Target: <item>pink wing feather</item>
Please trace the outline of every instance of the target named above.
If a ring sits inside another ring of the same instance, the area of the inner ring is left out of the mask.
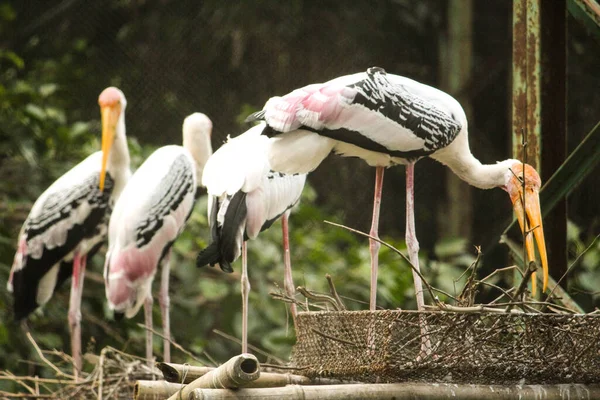
[[[334,82],[321,84],[313,84],[296,90],[282,97],[273,97],[265,104],[265,118],[270,126],[281,132],[288,132],[300,128],[302,125],[316,129],[320,129],[331,124],[335,124],[343,108],[353,101],[357,93],[355,89]]]

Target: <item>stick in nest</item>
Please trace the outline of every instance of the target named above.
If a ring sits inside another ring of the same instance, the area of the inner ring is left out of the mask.
[[[458,297],[459,302],[467,306],[472,306],[474,303],[474,299],[477,292],[477,286],[476,279],[477,271],[482,254],[480,246],[475,246],[477,251],[477,255],[475,260],[470,267],[471,273],[468,278],[461,292]],[[461,275],[455,282],[459,280],[463,276]]]
[[[319,302],[324,302],[329,304],[333,307],[335,311],[340,311],[345,310],[345,306],[339,304],[334,297],[325,294],[312,292],[302,286],[298,286],[296,290],[302,294],[307,299]]]
[[[345,304],[343,302],[339,296],[336,289],[331,276],[330,274],[326,274],[326,278],[329,286],[330,292],[333,298],[336,302],[337,303],[340,310],[346,310]]]
[[[61,376],[73,381],[76,381],[75,376],[66,373],[61,370],[44,356],[43,353],[29,332],[26,332],[26,336],[34,347],[38,355],[42,360],[47,365],[56,372],[57,376]]]
[[[380,239],[370,235],[364,232],[354,229],[344,225],[335,223],[328,221],[324,221],[325,223],[348,230],[378,242],[393,251],[401,257],[421,279],[423,283],[428,291],[434,303],[439,304],[438,298],[434,295],[432,287],[418,270],[414,266],[407,257],[401,251],[397,249],[393,246],[386,242]]]
[[[181,346],[170,338],[168,338],[155,330],[146,326],[142,324],[138,323],[137,325],[147,330],[165,340],[168,340],[170,344],[182,352],[195,360],[203,365],[206,365],[206,362],[200,359],[192,353]],[[203,354],[215,365],[216,365],[215,361],[203,350]]]

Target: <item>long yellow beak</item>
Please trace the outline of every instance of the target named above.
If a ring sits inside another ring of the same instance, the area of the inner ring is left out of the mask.
[[[519,200],[515,201],[513,205],[519,224],[524,235],[525,244],[527,255],[527,264],[532,261],[535,261],[535,254],[533,240],[535,238],[540,256],[543,272],[543,292],[547,290],[548,276],[548,263],[543,228],[540,205],[538,192],[531,188],[526,188],[524,196],[521,195]],[[535,295],[537,286],[535,272],[532,276],[532,294]],[[525,229],[525,214],[527,217],[527,229]],[[525,211],[523,208],[523,199],[524,197]]]
[[[120,111],[119,106],[102,106],[101,109],[102,131],[102,160],[99,187],[102,192],[104,189],[106,173],[106,168],[109,154],[115,138],[117,124]]]

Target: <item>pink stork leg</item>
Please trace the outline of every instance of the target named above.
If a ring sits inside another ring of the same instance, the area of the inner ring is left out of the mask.
[[[151,293],[149,293],[144,303],[145,326],[146,328],[146,360],[149,367],[153,367],[153,317],[152,313],[153,303],[153,299]]]
[[[162,261],[161,282],[161,286],[159,300],[161,311],[164,341],[163,342],[163,361],[170,364],[170,341],[171,337],[170,332],[170,315],[169,311],[170,305],[170,301],[168,289],[169,288],[170,268],[170,264],[171,250],[169,250]]]
[[[414,208],[414,163],[411,163],[406,166],[406,230],[405,237],[410,261],[416,270],[420,272],[418,255],[419,249],[419,244],[417,238],[415,229]],[[424,301],[422,283],[420,276],[413,269],[413,276],[417,306],[419,311],[424,311]],[[421,350],[423,355],[428,354],[431,347],[427,332],[426,322],[424,318],[420,319],[422,341]]]
[[[416,236],[414,214],[414,164],[411,163],[406,166],[406,229],[405,238],[409,255],[409,258],[416,270],[420,271],[418,254],[419,250],[419,244]],[[422,283],[420,276],[413,270],[413,275],[417,305],[418,310],[421,311],[424,307]]]
[[[68,315],[69,325],[71,333],[71,353],[73,358],[75,379],[77,380],[82,368],[81,335],[81,328],[80,324],[81,318],[81,310],[80,312],[86,265],[86,255],[81,256],[78,250],[76,250],[73,259],[73,272],[71,286],[70,299]]]
[[[242,319],[243,317],[242,326],[242,353],[248,353],[248,342],[247,338],[248,324],[248,298],[250,289],[250,285],[248,277],[247,268],[247,245],[246,241],[243,241],[242,246],[242,265],[241,284],[242,306]]]
[[[374,199],[372,222],[370,233],[370,237],[379,238],[378,233],[378,229],[383,181],[384,171],[384,167],[376,167],[376,175]],[[380,243],[376,240],[370,239],[371,271],[370,302],[370,310],[372,311],[376,309],[377,286],[378,266],[378,255],[380,247]]]
[[[289,241],[289,211],[286,211],[282,217],[282,229],[284,253],[284,288],[287,296],[293,299],[295,294],[295,287],[293,281],[290,252]],[[296,323],[297,307],[295,303],[291,303],[290,308],[293,321],[295,329]]]

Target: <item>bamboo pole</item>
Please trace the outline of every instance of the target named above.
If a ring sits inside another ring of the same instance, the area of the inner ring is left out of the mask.
[[[573,384],[551,385],[466,385],[431,383],[398,383],[396,384],[362,384],[319,386],[306,386],[292,385],[281,388],[243,388],[235,391],[223,389],[195,389],[186,400],[240,400],[263,399],[310,400],[337,400],[381,399],[412,400],[416,398],[441,399],[458,398],[465,400],[496,399],[505,400],[518,398],[524,400],[538,400],[562,398],[593,399],[600,399],[600,385],[583,385]]]
[[[169,363],[164,363],[160,362],[156,364],[157,368],[161,370],[166,381],[170,382],[188,384],[215,369],[210,367],[202,367]],[[261,372],[260,376],[254,381],[249,382],[245,387],[251,387],[256,388],[263,387],[275,387],[284,386],[290,384],[296,384],[305,385],[318,384],[319,382],[314,381],[309,378],[304,376],[286,373],[275,373]]]
[[[260,364],[254,355],[246,353],[234,357],[222,365],[215,369],[198,378],[175,393],[167,400],[188,399],[193,390],[199,388],[237,388],[257,379],[260,375]]]
[[[158,362],[155,365],[163,374],[165,380],[169,382],[180,383],[187,384],[215,369],[212,367],[203,367],[170,363]]]
[[[175,383],[168,382],[163,380],[158,381],[140,380],[135,383],[134,392],[134,400],[163,400],[175,393],[180,389],[182,385]]]

